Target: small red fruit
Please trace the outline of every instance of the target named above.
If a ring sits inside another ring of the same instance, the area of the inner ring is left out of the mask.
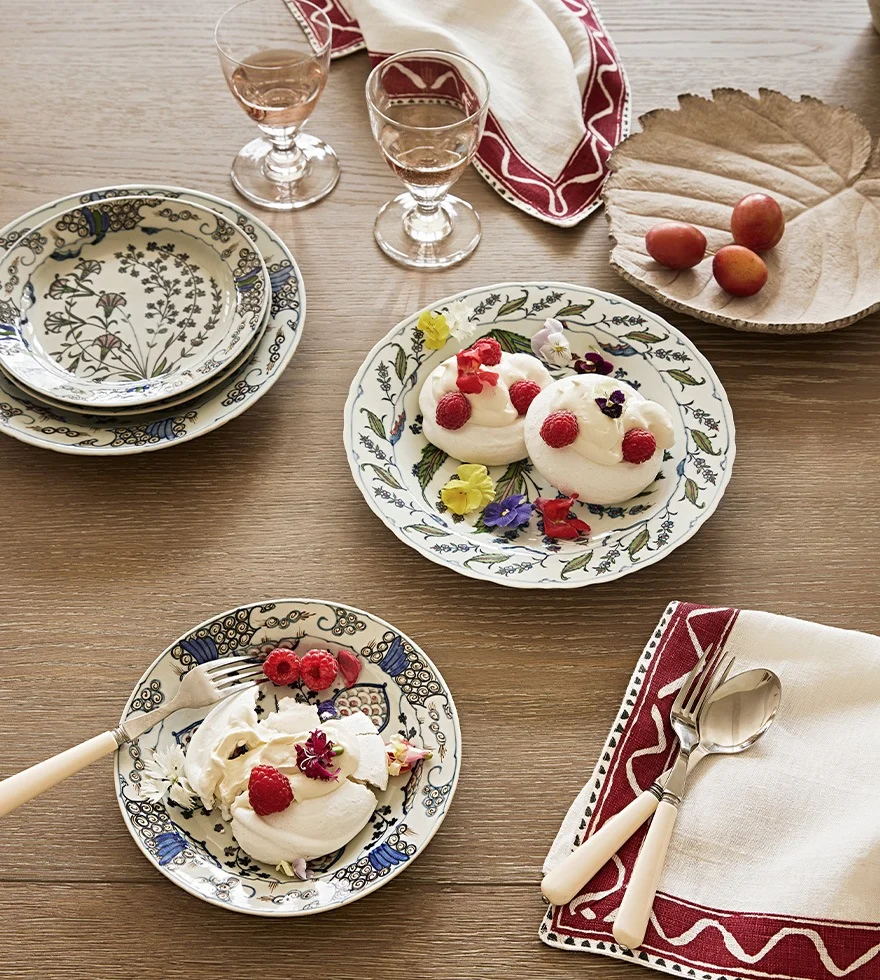
[[[540,434],[545,443],[552,448],[563,448],[573,443],[577,437],[579,430],[579,424],[576,416],[568,411],[558,411],[548,415],[541,427]]]
[[[301,662],[301,674],[303,683],[311,690],[316,692],[328,689],[334,682],[339,672],[339,666],[332,654],[325,650],[314,649],[304,655]]]
[[[286,810],[294,800],[294,794],[289,779],[275,767],[268,765],[258,765],[251,770],[248,783],[248,792],[250,805],[257,814],[262,816]]]
[[[638,428],[634,428],[627,431],[624,435],[622,443],[623,459],[627,462],[635,464],[645,463],[653,457],[657,447],[655,438],[649,431]]]
[[[541,389],[539,385],[535,382],[530,380],[520,380],[511,385],[509,392],[510,399],[519,416],[524,416],[535,397],[540,393]]]
[[[735,206],[732,213],[730,225],[734,242],[755,251],[762,251],[774,247],[780,240],[784,232],[785,220],[781,207],[775,199],[765,193],[753,193],[742,198]]]
[[[496,340],[492,338],[482,338],[475,343],[471,348],[479,357],[482,364],[486,366],[494,366],[500,363],[502,355],[502,349],[500,343]]]
[[[355,684],[362,669],[362,664],[358,657],[352,653],[346,650],[339,650],[337,656],[338,666],[347,686],[351,686]]]
[[[693,225],[681,222],[665,222],[650,229],[645,238],[646,248],[650,256],[661,265],[671,269],[681,270],[692,268],[700,263],[705,254],[707,242],[704,234]]]
[[[458,391],[445,394],[440,400],[437,405],[435,418],[438,425],[447,430],[458,430],[470,419],[472,411],[470,403],[466,395]]]
[[[263,672],[273,683],[279,686],[292,685],[299,679],[301,672],[300,660],[292,650],[285,648],[276,648],[269,653],[263,663]]]
[[[741,245],[730,245],[722,248],[715,254],[713,261],[713,276],[722,288],[735,296],[746,297],[753,295],[760,291],[767,282],[768,274],[767,267],[761,257],[751,250]]]

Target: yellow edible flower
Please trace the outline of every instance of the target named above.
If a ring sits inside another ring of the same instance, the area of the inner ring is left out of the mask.
[[[458,479],[452,479],[442,488],[440,496],[445,506],[455,514],[462,515],[482,509],[494,499],[495,485],[485,466],[478,464],[463,464],[457,468]]]
[[[425,335],[425,346],[432,350],[439,350],[444,346],[450,335],[450,330],[445,317],[442,313],[436,313],[426,310],[421,313],[416,326]]]

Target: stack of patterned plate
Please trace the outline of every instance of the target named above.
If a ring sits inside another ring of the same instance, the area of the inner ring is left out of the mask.
[[[289,250],[275,234],[238,206],[199,192],[169,187],[125,186],[69,196],[35,210],[0,230],[0,361],[0,429],[21,440],[67,453],[120,454],[157,449],[204,434],[241,413],[271,387],[291,357],[300,339],[306,302],[300,274]]]

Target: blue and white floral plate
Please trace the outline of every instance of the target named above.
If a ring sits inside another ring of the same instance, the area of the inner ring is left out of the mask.
[[[265,653],[276,646],[353,650],[364,665],[356,684],[348,689],[340,684],[318,696],[304,688],[263,687],[258,712],[275,710],[278,697],[293,697],[311,703],[332,698],[340,715],[361,711],[370,716],[386,742],[394,732],[434,750],[432,758],[418,763],[409,774],[391,778],[367,826],[344,848],[309,863],[310,880],[300,882],[255,861],[240,850],[219,813],[187,808],[169,799],[157,804],[140,796],[139,783],[154,750],[186,745],[208,709],[178,711],[132,744],[121,747],[116,756],[115,781],[119,805],[128,830],[149,861],[175,884],[201,899],[238,912],[267,916],[309,915],[345,905],[377,889],[407,868],[428,844],[441,825],[454,795],[460,767],[462,738],[451,692],[436,667],[410,638],[379,618],[336,602],[306,599],[282,599],[242,606],[205,621],[172,643],[139,679],[120,720],[151,710],[174,696],[183,674],[196,665],[246,651]]]
[[[271,293],[267,270],[253,242],[228,218],[197,204],[157,196],[131,196],[76,205],[34,224],[0,260],[0,363],[8,374],[36,392],[66,403],[72,410],[91,411],[152,403],[197,387],[242,353],[262,327]]]
[[[563,321],[574,356],[596,351],[613,364],[613,377],[636,387],[645,396],[662,404],[673,416],[677,439],[654,483],[638,497],[614,507],[575,503],[576,516],[588,522],[593,532],[588,540],[566,541],[545,538],[537,514],[518,532],[484,526],[476,514],[461,519],[442,508],[440,491],[460,463],[428,443],[422,433],[417,396],[425,379],[438,364],[466,345],[450,339],[441,351],[428,350],[416,325],[420,310],[401,322],[371,350],[352,383],[345,410],[344,440],[353,477],[370,507],[400,539],[427,558],[467,576],[523,588],[573,588],[615,579],[656,562],[689,539],[717,508],[728,482],[735,454],[734,423],[726,393],[707,360],[688,339],[664,319],[620,297],[585,287],[563,283],[526,282],[477,287],[438,302],[429,308],[461,319],[467,312],[474,337],[493,336],[506,351],[531,353],[530,338],[550,316]],[[507,466],[490,468],[499,500],[513,494],[556,497],[556,492],[526,459]],[[555,377],[572,372],[572,368],[551,368]]]
[[[201,192],[182,188],[136,184],[106,188],[70,195],[40,207],[0,230],[0,249],[9,249],[36,224],[77,204],[137,196],[159,196],[206,206],[235,225],[256,246],[268,270],[272,293],[268,324],[251,357],[229,377],[183,404],[177,404],[152,414],[129,417],[89,415],[59,410],[24,392],[0,371],[0,431],[24,442],[65,453],[88,455],[120,455],[158,450],[183,443],[211,431],[240,415],[271,388],[292,358],[301,338],[306,308],[303,281],[293,256],[280,237],[257,219],[234,204]]]

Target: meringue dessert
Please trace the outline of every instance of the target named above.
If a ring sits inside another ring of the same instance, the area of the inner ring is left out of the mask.
[[[657,477],[665,450],[673,447],[675,436],[672,417],[661,405],[647,399],[625,382],[594,374],[563,377],[543,389],[530,405],[525,422],[525,443],[534,465],[549,482],[563,493],[597,505],[611,505],[626,501],[646,489]]]
[[[530,354],[502,352],[497,340],[482,339],[468,349],[445,360],[426,378],[419,395],[419,405],[423,418],[423,433],[429,441],[452,457],[467,463],[479,463],[487,466],[508,464],[527,456],[524,434],[525,415],[533,399],[553,381],[542,362]]]
[[[240,847],[253,858],[273,866],[314,858],[342,848],[368,823],[378,802],[373,789],[384,790],[388,782],[386,746],[370,718],[361,712],[321,721],[317,707],[288,698],[280,699],[277,710],[260,720],[256,712],[256,688],[221,702],[210,711],[193,735],[186,752],[184,775],[207,810],[219,808]]]

